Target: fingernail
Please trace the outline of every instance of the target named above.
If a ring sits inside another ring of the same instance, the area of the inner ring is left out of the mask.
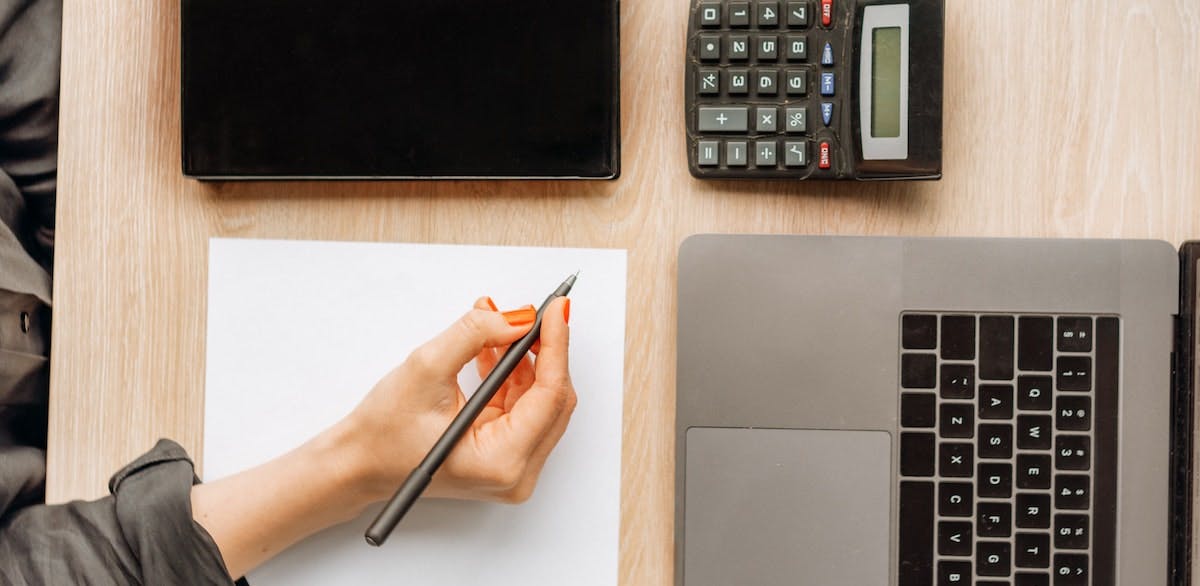
[[[563,305],[563,314],[564,322],[569,324],[570,312],[571,298],[566,298]]]
[[[534,322],[536,318],[536,310],[531,308],[522,308],[505,312],[501,314],[509,325],[516,326],[529,324]]]
[[[490,296],[486,296],[485,300],[487,304],[493,312],[498,311],[498,308]]]

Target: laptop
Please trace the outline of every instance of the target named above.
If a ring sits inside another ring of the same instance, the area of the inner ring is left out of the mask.
[[[702,235],[686,239],[679,252],[676,435],[676,586],[999,586],[1135,586],[1189,583],[1191,539],[1192,399],[1195,377],[1198,242],[1177,251],[1165,242],[1117,240],[952,239]]]

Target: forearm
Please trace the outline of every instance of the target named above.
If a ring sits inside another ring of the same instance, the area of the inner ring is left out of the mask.
[[[356,517],[373,499],[361,490],[359,461],[345,425],[337,425],[291,452],[252,469],[192,488],[191,499],[194,519],[209,532],[218,547],[231,574],[241,576],[301,539],[330,526]]]

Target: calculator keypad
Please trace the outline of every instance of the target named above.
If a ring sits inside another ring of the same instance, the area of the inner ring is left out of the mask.
[[[838,136],[842,110],[837,85],[842,74],[834,65],[844,60],[838,53],[845,32],[830,30],[838,5],[823,0],[694,0],[688,55],[688,130],[691,168],[696,176],[739,177],[842,178],[843,172]]]

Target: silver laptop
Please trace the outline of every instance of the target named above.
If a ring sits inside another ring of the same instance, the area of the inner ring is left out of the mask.
[[[1196,343],[1196,243],[1179,250],[1157,241],[873,238],[703,235],[689,238],[679,252],[675,526],[677,586],[1088,586],[1188,584],[1190,571],[1191,409]]]

